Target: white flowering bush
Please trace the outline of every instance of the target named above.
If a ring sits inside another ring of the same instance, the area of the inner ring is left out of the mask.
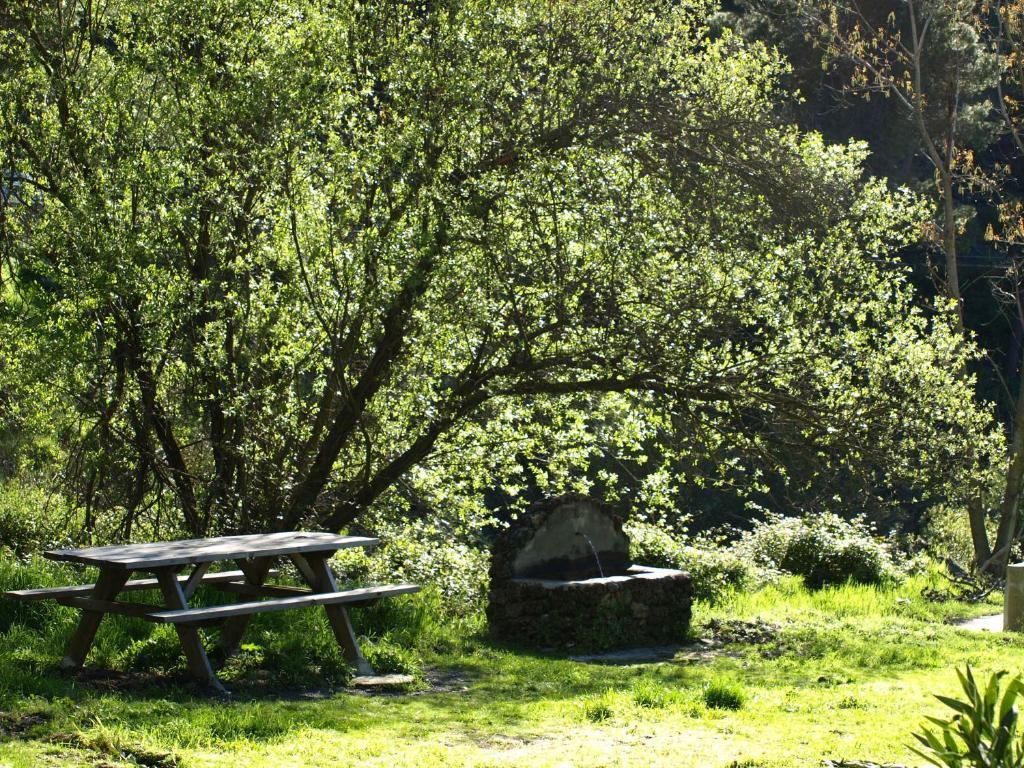
[[[335,556],[335,566],[344,578],[360,583],[406,581],[436,588],[446,608],[456,615],[467,616],[482,610],[487,598],[489,554],[483,547],[476,547],[420,525],[413,525],[380,533],[381,545],[371,553],[360,550],[343,550]]]
[[[763,575],[733,549],[707,538],[675,535],[654,524],[632,520],[623,527],[630,539],[631,559],[638,564],[672,568],[688,571],[693,579],[694,596],[698,599],[713,602],[729,590],[754,586],[764,580]]]
[[[736,546],[736,551],[758,566],[800,576],[813,588],[850,581],[866,584],[878,584],[898,578],[899,572],[895,566],[890,545],[876,534],[871,525],[862,517],[847,520],[831,513],[819,513],[798,518],[775,515],[755,524],[753,530],[744,534]]]

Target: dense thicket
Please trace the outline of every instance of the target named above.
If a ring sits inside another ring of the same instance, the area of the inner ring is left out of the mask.
[[[987,471],[999,442],[965,372],[975,351],[957,333],[956,313],[921,302],[891,254],[913,237],[922,212],[914,198],[863,177],[863,149],[834,147],[777,120],[779,60],[761,46],[707,31],[708,4],[447,0],[427,3],[290,0],[120,0],[100,5],[78,0],[10,0],[0,10],[0,224],[4,418],[25,441],[44,422],[55,436],[64,486],[91,526],[123,536],[160,518],[191,533],[348,524],[362,515],[408,504],[448,522],[471,515],[488,489],[513,505],[523,488],[594,484],[626,506],[671,508],[679,486],[715,486],[756,503],[812,509],[959,503],[988,489]]]

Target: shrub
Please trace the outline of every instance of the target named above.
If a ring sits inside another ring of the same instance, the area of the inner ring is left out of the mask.
[[[715,709],[737,710],[743,707],[746,697],[745,692],[741,686],[733,681],[722,679],[716,679],[705,684],[702,695],[705,704],[708,708]]]
[[[680,541],[666,530],[654,524],[636,521],[630,521],[624,525],[624,531],[630,539],[630,556],[633,561],[645,565],[668,568],[678,568],[682,557],[682,545]]]
[[[693,578],[694,594],[697,599],[713,603],[729,591],[749,588],[766,580],[766,574],[753,567],[735,549],[707,540],[698,540],[693,544],[682,547],[678,567],[689,572]]]
[[[467,616],[482,611],[487,596],[488,584],[489,555],[486,550],[425,530],[422,525],[412,525],[405,528],[381,533],[382,545],[372,553],[354,549],[343,550],[336,555],[334,562],[344,578],[361,583],[374,582],[407,581],[434,586],[443,599],[443,605],[449,614]]]
[[[625,530],[630,539],[631,559],[640,564],[684,570],[689,572],[693,578],[694,596],[699,600],[714,602],[729,590],[749,587],[763,580],[763,576],[737,551],[709,538],[695,538],[687,540],[673,535],[656,525],[632,521],[625,526]]]
[[[744,553],[759,566],[782,571],[803,577],[807,585],[813,588],[850,581],[866,584],[878,584],[893,580],[897,575],[889,546],[878,539],[868,522],[860,517],[849,522],[829,512],[797,519],[777,516],[756,524],[753,530],[745,534],[737,546],[737,551]]]
[[[968,518],[963,509],[955,505],[937,505],[929,510],[921,537],[926,543],[928,552],[938,561],[949,558],[966,567],[975,557]],[[986,517],[987,532],[990,540],[995,540],[997,521],[992,517]]]
[[[985,686],[979,686],[969,666],[963,672],[956,670],[965,696],[960,699],[937,696],[940,701],[955,712],[948,720],[930,717],[929,721],[937,726],[937,731],[926,729],[913,735],[925,749],[913,749],[933,765],[951,768],[1019,768],[1024,765],[1024,735],[1019,732],[1019,712],[1016,702],[1024,687],[1021,676],[1013,677],[1004,688],[1002,682],[1005,672],[994,673]]]
[[[362,649],[368,663],[378,674],[406,674],[418,678],[422,676],[422,664],[416,652],[395,643],[386,637],[379,640],[362,644]]]
[[[642,678],[633,684],[632,697],[635,704],[643,708],[651,709],[664,708],[667,704],[670,697],[669,693],[661,683],[647,678]]]
[[[0,486],[0,547],[8,547],[20,556],[39,552],[51,546],[71,543],[71,532],[74,526],[74,520],[57,497],[52,498],[40,488],[12,481]]]
[[[609,691],[601,694],[596,694],[585,697],[582,701],[582,712],[584,717],[591,722],[601,722],[610,719],[614,713],[612,703],[612,697]]]

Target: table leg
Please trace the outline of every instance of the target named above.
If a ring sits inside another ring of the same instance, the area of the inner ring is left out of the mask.
[[[183,587],[183,593],[186,599],[191,599],[195,592],[202,583],[204,577],[213,563],[207,562],[196,565]]]
[[[218,646],[225,659],[237,651],[252,615],[244,615],[227,619],[223,625]],[[244,573],[247,582],[254,586],[263,586],[274,559],[268,557],[249,560],[239,560],[235,562]],[[240,596],[239,600],[245,600],[245,596]]]
[[[213,672],[197,628],[193,626],[182,624],[175,624],[177,632],[187,660],[190,673],[199,682],[221,692],[226,691]],[[156,574],[167,608],[175,610],[188,609],[187,599],[174,569],[163,569]]]
[[[68,644],[65,655],[60,664],[61,669],[80,669],[84,663],[105,613],[102,611],[84,610],[74,634]],[[114,600],[130,577],[131,572],[123,569],[102,568],[91,596],[96,599],[110,601]]]
[[[349,616],[342,605],[326,605],[325,610],[330,624],[348,662],[354,666],[358,675],[371,677],[375,672],[366,660],[358,644]],[[337,584],[327,562],[328,557],[320,554],[296,555],[291,557],[313,591],[320,593],[338,592]]]

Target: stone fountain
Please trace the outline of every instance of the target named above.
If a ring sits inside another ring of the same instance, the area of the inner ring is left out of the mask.
[[[630,559],[628,538],[622,529],[622,520],[600,502],[584,495],[568,494],[539,503],[507,529],[497,540],[492,551],[490,593],[487,614],[491,632],[498,638],[533,647],[610,649],[682,641],[690,622],[693,583],[687,572],[635,564]]]

